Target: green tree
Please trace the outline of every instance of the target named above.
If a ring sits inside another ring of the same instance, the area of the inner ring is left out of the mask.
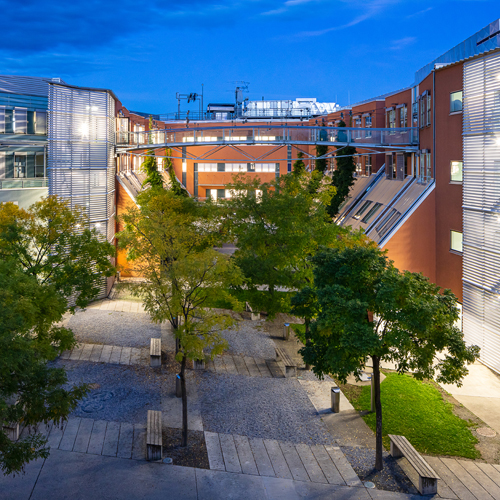
[[[142,165],[142,169],[145,174],[146,172],[146,178],[142,185],[145,186],[149,184],[152,187],[163,187],[163,178],[159,171],[154,150],[150,149],[152,150],[148,150],[147,155]]]
[[[336,187],[336,192],[331,201],[328,207],[328,212],[331,217],[335,217],[338,213],[340,207],[348,195],[350,188],[355,183],[354,174],[356,169],[356,165],[354,161],[354,157],[357,153],[356,148],[349,146],[336,146],[337,151],[336,156],[336,170],[333,171],[332,178],[332,185]],[[343,131],[339,131],[338,136],[338,142],[347,142],[347,133]],[[338,123],[338,127],[346,127],[346,123],[342,121]]]
[[[6,474],[22,471],[26,463],[36,458],[49,456],[45,438],[36,432],[20,441],[10,442],[3,428],[3,423],[20,422],[24,425],[34,426],[39,423],[53,421],[57,424],[66,419],[86,391],[84,385],[66,389],[67,378],[64,370],[46,365],[63,351],[74,346],[75,340],[71,330],[57,325],[66,311],[85,306],[99,293],[103,278],[115,273],[109,259],[115,254],[113,245],[101,241],[96,231],[87,228],[88,223],[82,210],[70,208],[69,202],[53,197],[49,197],[24,210],[9,202],[0,206],[0,314],[0,466]]]
[[[0,205],[0,260],[13,259],[23,272],[36,278],[40,285],[53,285],[67,302],[71,312],[77,307],[83,308],[98,295],[104,278],[113,276],[116,271],[110,260],[115,254],[115,247],[105,240],[105,236],[98,233],[96,228],[91,230],[84,210],[77,206],[72,209],[69,201],[51,195],[24,210],[11,203]]]
[[[442,290],[421,274],[399,271],[380,249],[374,246],[356,246],[342,249],[324,249],[313,258],[318,315],[311,325],[310,343],[301,350],[305,362],[313,366],[313,370],[319,377],[329,373],[344,383],[351,372],[358,376],[366,365],[368,358],[372,358],[373,368],[376,419],[376,470],[382,470],[382,411],[380,395],[380,364],[385,361],[394,363],[399,374],[412,371],[416,379],[435,379],[439,382],[459,384],[468,371],[465,365],[473,362],[479,356],[479,348],[475,346],[466,347],[461,331],[454,325],[460,314],[456,306],[456,298],[450,290]]]
[[[297,154],[297,159],[293,164],[293,168],[292,173],[296,176],[302,176],[305,172],[305,164],[302,158],[304,158],[304,153],[300,150]]]
[[[122,218],[125,228],[119,235],[120,246],[127,250],[127,257],[145,280],[135,288],[135,293],[143,299],[145,309],[149,314],[153,322],[159,323],[169,321],[179,346],[176,358],[181,364],[182,410],[183,419],[182,446],[187,446],[188,422],[187,396],[185,377],[186,364],[188,360],[205,360],[205,350],[210,349],[211,358],[221,353],[228,345],[219,332],[233,323],[229,316],[215,313],[203,306],[219,298],[226,298],[237,308],[242,306],[226,291],[232,285],[239,285],[242,280],[241,273],[229,256],[217,252],[213,247],[222,243],[219,208],[212,204],[202,204],[191,198],[176,195],[173,191],[154,188],[138,195],[139,208],[131,208]]]
[[[320,244],[329,245],[337,241],[337,236],[347,231],[331,223],[324,206],[330,201],[332,193],[329,184],[322,184],[317,193],[310,193],[307,188],[311,181],[311,174],[304,172],[300,173],[297,168],[294,174],[286,175],[272,182],[261,185],[259,178],[249,182],[244,176],[236,176],[232,185],[233,197],[225,202],[228,209],[227,221],[238,248],[234,255],[237,264],[242,270],[247,280],[246,284],[252,305],[255,309],[266,310],[271,318],[277,313],[288,311],[290,306],[290,294],[278,293],[280,288],[291,292],[311,283],[313,276],[308,257],[315,254]]]
[[[188,192],[183,188],[181,184],[178,180],[175,174],[171,157],[172,157],[172,150],[169,148],[165,148],[165,170],[168,172],[170,180],[170,189],[177,195],[185,197],[189,196]]]

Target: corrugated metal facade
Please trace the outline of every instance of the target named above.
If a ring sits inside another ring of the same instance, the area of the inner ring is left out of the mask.
[[[500,308],[500,52],[492,54],[464,64],[463,143],[464,160],[463,167],[463,280],[464,284],[463,315],[463,329],[466,341],[481,347],[481,361],[500,373],[500,316],[498,312]]]
[[[110,241],[114,240],[115,230],[115,168],[114,161],[115,139],[115,101],[108,92],[103,91],[75,88],[58,84],[50,84],[49,89],[48,165],[49,185],[49,194],[69,198],[73,207],[77,205],[85,208],[90,221],[91,228],[95,228],[102,236]],[[103,296],[106,291],[105,279],[103,281]]]

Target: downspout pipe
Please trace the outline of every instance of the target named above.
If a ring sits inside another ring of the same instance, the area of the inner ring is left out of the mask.
[[[436,180],[436,121],[435,123],[436,117],[436,103],[435,80],[435,69],[432,71],[433,75],[433,82],[432,99],[433,107],[432,105],[433,117],[432,121],[433,137],[433,147],[432,151],[433,171],[433,179]]]

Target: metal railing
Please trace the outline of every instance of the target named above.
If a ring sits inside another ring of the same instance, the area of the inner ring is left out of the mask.
[[[355,128],[311,126],[293,126],[281,125],[277,126],[261,125],[263,126],[213,127],[195,127],[179,129],[168,129],[145,132],[128,132],[129,141],[128,145],[143,149],[148,145],[153,146],[189,146],[217,144],[312,144],[325,143],[325,145],[351,145],[357,147],[391,147],[416,146],[419,142],[418,128],[413,127],[403,128]]]
[[[39,188],[48,187],[48,178],[44,178],[32,179],[29,178],[25,179],[0,179],[0,189],[11,189],[34,188]]]

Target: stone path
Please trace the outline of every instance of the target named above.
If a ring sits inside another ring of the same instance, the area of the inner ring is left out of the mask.
[[[50,424],[46,426],[42,424],[38,431],[48,438],[48,445],[52,450],[54,449],[114,457],[141,460],[146,460],[146,424],[142,425],[129,423],[104,421],[85,418],[71,417],[60,426]],[[25,428],[21,434],[21,439],[30,432],[30,428]]]
[[[136,348],[97,344],[83,344],[79,343],[72,351],[65,351],[60,355],[61,359],[65,359],[77,361],[85,361],[105,363],[129,365],[148,365],[148,348]]]
[[[145,313],[144,308],[142,303],[137,301],[119,300],[104,299],[91,303],[86,309],[95,309],[111,311],[122,312],[141,313]]]
[[[425,456],[424,458],[435,471],[441,479],[438,482],[438,495],[443,498],[455,500],[500,500],[500,465],[491,464],[443,457],[439,457]],[[418,477],[413,469],[409,464],[405,458],[397,461],[415,485],[418,485]]]
[[[207,370],[218,373],[238,374],[253,377],[284,378],[285,368],[281,362],[271,359],[267,359],[255,358],[247,356],[229,355],[217,356],[214,360],[207,363]]]
[[[364,487],[339,447],[332,446],[295,444],[269,439],[248,438],[244,436],[228,434],[221,434],[204,431],[210,469],[236,473],[273,477],[318,483]]]

